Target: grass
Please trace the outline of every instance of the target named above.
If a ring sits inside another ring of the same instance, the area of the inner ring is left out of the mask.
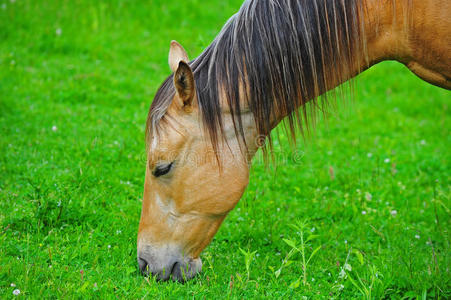
[[[283,133],[274,150],[286,161],[268,169],[256,157],[249,187],[236,209],[231,213],[210,245],[202,255],[204,265],[202,274],[186,284],[158,283],[139,274],[136,261],[136,237],[140,212],[146,158],[144,136],[146,114],[156,89],[168,73],[167,56],[170,39],[177,39],[194,58],[215,36],[223,24],[240,6],[240,0],[226,1],[101,1],[0,0],[0,299],[14,298],[13,290],[20,289],[20,295],[32,298],[183,298],[263,298],[429,298],[451,298],[450,199],[450,92],[425,84],[398,63],[383,63],[358,76],[353,104],[339,106],[326,123],[321,121],[311,137],[291,150]],[[304,224],[302,248],[287,256],[301,240],[295,224]]]

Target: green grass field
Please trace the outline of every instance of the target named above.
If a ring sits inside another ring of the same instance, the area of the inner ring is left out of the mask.
[[[372,68],[357,78],[353,103],[340,104],[327,121],[320,121],[312,135],[292,149],[282,133],[275,147],[276,155],[287,160],[267,169],[258,156],[251,173],[250,185],[236,209],[231,213],[211,244],[202,255],[203,273],[186,284],[158,283],[139,274],[136,261],[136,238],[140,213],[146,159],[144,130],[148,108],[159,85],[168,74],[167,55],[170,40],[177,39],[194,58],[212,41],[226,20],[239,8],[241,0],[135,1],[62,1],[0,0],[0,299],[15,298],[13,290],[20,290],[19,297],[42,298],[239,298],[292,298],[301,299],[342,298],[445,299],[451,297],[450,197],[451,93],[424,83],[399,64],[388,62]],[[316,251],[306,268],[296,248],[303,251],[306,260]],[[294,227],[297,223],[307,223],[302,229]],[[302,233],[305,247],[299,246]]]

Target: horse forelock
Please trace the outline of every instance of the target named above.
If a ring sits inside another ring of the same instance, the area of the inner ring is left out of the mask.
[[[246,0],[236,15],[232,16],[215,39],[200,56],[190,62],[195,78],[197,99],[204,126],[215,149],[224,135],[222,112],[225,104],[231,113],[237,136],[244,138],[244,132],[240,113],[245,108],[253,113],[258,134],[268,137],[273,125],[271,121],[279,115],[288,116],[286,120],[293,139],[295,130],[307,127],[314,122],[315,110],[308,110],[305,104],[311,100],[313,108],[317,108],[317,98],[327,91],[329,83],[346,77],[356,63],[357,52],[365,48],[361,33],[363,27],[360,17],[363,8],[361,0],[322,0],[318,1],[304,0]],[[164,82],[157,93],[149,111],[147,126],[148,136],[158,132],[159,124],[164,117],[175,93],[171,75]],[[320,106],[326,105],[328,101],[320,101]]]

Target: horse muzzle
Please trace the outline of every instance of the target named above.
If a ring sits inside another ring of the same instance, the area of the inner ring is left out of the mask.
[[[166,281],[170,279],[174,281],[184,282],[192,278],[201,272],[202,266],[201,258],[195,258],[195,259],[183,254],[177,247],[168,245],[157,247],[150,245],[143,245],[145,246],[138,245],[138,254],[137,258],[140,270],[145,276],[154,276],[159,281]]]

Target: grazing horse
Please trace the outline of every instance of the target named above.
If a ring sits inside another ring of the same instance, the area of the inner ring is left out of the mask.
[[[148,156],[141,217],[139,226],[137,252],[139,266],[143,273],[155,275],[158,280],[188,280],[201,271],[200,253],[208,245],[226,216],[236,205],[248,184],[250,161],[265,139],[271,144],[270,131],[284,119],[293,140],[295,131],[314,121],[315,109],[326,103],[327,97],[317,98],[375,64],[385,60],[396,60],[404,64],[415,74],[426,81],[446,89],[451,89],[451,0],[247,0],[236,14],[232,16],[215,39],[200,56],[191,61],[182,46],[174,41],[170,43],[169,63],[172,73],[160,87],[150,108],[147,125]],[[311,100],[313,105],[304,105]]]

